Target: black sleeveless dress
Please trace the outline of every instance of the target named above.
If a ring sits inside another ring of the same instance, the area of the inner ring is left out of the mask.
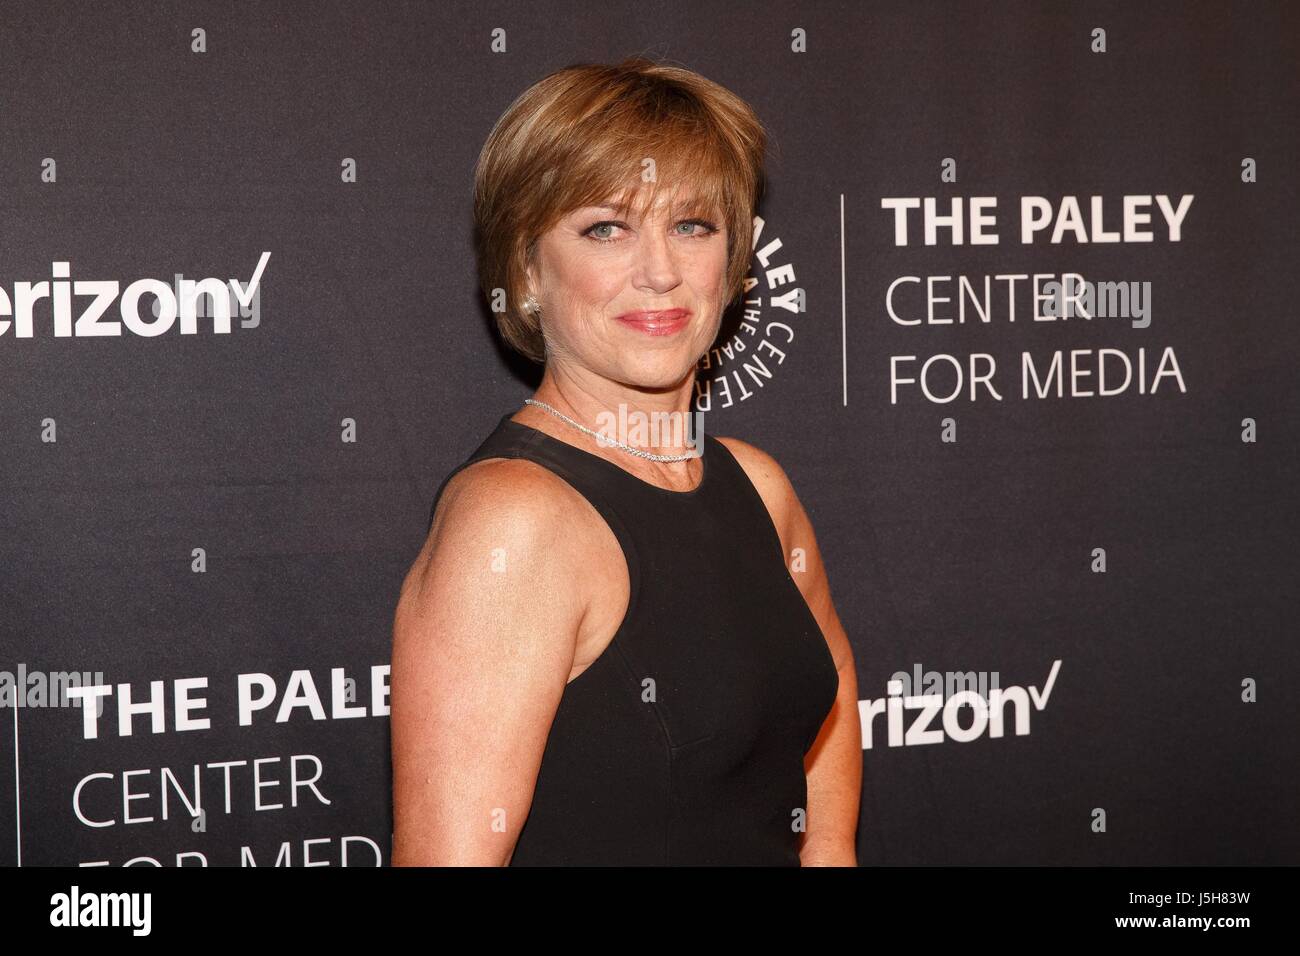
[[[823,634],[786,567],[778,533],[758,492],[726,446],[705,432],[703,483],[690,492],[673,492],[639,479],[612,462],[511,419],[509,412],[475,452],[446,477],[435,494],[429,523],[449,478],[473,462],[489,458],[527,458],[563,478],[593,505],[622,545],[632,589],[625,617],[607,649],[566,687],[549,732],[529,813],[509,865],[730,865],[799,866],[800,821],[806,818],[806,780],[803,762],[837,696],[839,679]]]

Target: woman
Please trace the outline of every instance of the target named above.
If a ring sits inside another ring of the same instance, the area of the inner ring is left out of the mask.
[[[706,437],[697,451],[684,436],[597,434],[598,423],[660,413],[685,419],[699,361],[716,339],[724,307],[742,290],[766,137],[751,109],[734,94],[690,71],[635,58],[615,66],[577,65],[548,76],[516,99],[490,133],[475,171],[479,274],[506,342],[545,366],[540,388],[447,477],[435,496],[427,540],[402,585],[394,626],[391,690],[395,865],[854,865],[861,765],[855,669],[847,638],[837,618],[811,526],[781,467],[743,440]]]

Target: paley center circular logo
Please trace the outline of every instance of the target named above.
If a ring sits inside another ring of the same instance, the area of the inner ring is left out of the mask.
[[[805,290],[797,284],[797,274],[779,235],[765,235],[765,219],[755,216],[751,270],[745,279],[739,300],[724,311],[718,339],[699,362],[693,407],[701,412],[727,408],[761,394],[774,380],[796,338],[797,328],[806,310]]]

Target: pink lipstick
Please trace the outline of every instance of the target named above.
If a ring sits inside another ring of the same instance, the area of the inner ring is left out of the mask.
[[[668,335],[677,332],[687,324],[692,313],[685,308],[660,311],[642,311],[626,313],[617,317],[617,321],[629,327],[650,335]]]

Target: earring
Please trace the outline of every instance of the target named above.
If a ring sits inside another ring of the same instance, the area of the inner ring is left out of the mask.
[[[529,294],[525,299],[523,303],[523,310],[528,313],[540,313],[540,305],[532,294]]]

